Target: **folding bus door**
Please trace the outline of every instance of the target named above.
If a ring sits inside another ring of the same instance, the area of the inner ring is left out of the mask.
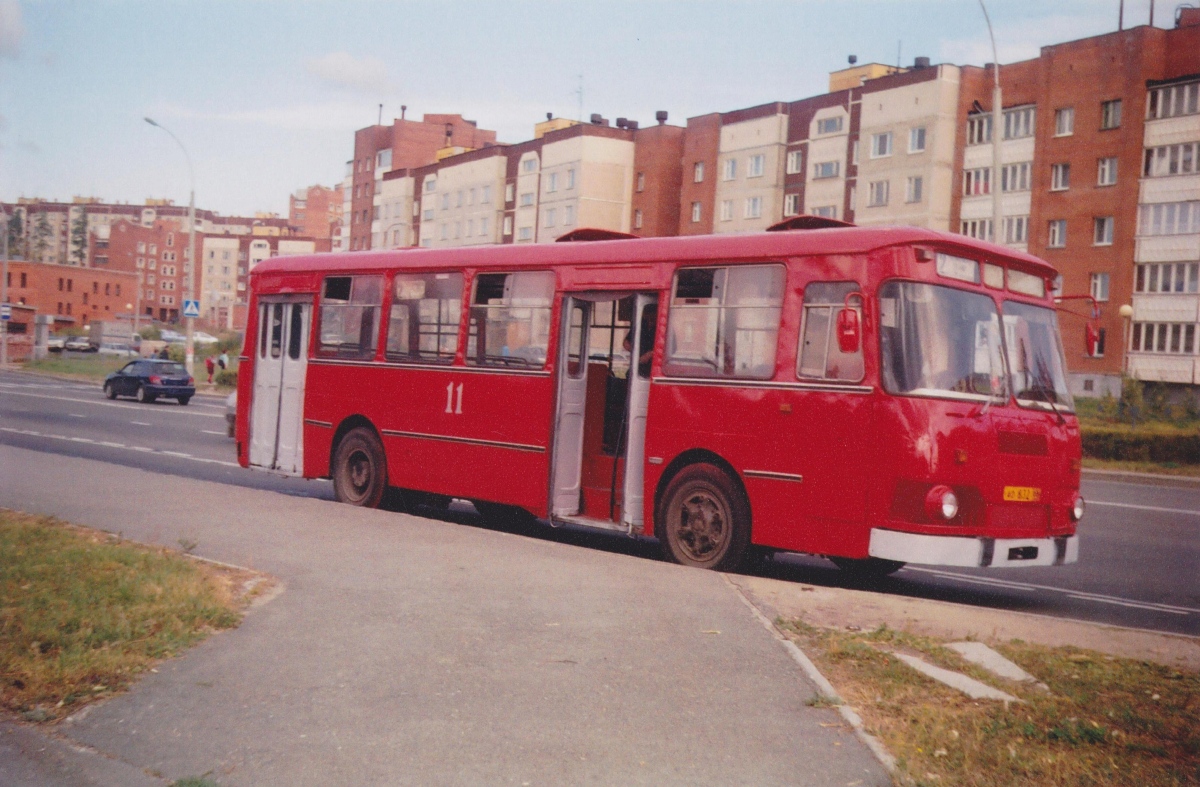
[[[657,295],[640,293],[635,296],[634,315],[635,330],[632,343],[625,439],[626,444],[621,523],[633,531],[641,531],[644,519],[644,461],[646,426],[650,387],[650,360],[641,361],[640,356],[653,349],[657,318]]]
[[[256,343],[256,356],[250,428],[250,465],[294,475],[302,474],[303,464],[303,405],[311,305],[305,302],[289,301],[269,301],[259,303],[259,330]]]
[[[557,409],[553,442],[551,515],[556,516],[568,516],[580,513],[582,497],[582,474],[585,412],[587,399],[588,329],[591,318],[591,304],[569,297],[565,299],[559,345],[560,349]]]

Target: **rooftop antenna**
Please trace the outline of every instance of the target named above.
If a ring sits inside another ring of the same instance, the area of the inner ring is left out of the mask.
[[[1118,27],[1118,31],[1123,31],[1124,2],[1124,0],[1120,0],[1119,5]]]
[[[383,104],[381,103],[377,106],[379,107],[378,112],[378,118],[377,125],[382,125],[382,114]]]
[[[897,71],[901,71],[902,57],[901,59],[902,45],[902,40],[898,40],[897,53]]]

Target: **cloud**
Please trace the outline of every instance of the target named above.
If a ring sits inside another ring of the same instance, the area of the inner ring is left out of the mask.
[[[352,131],[375,122],[377,107],[376,103],[332,102],[259,107],[218,111],[200,110],[173,104],[164,104],[153,107],[149,114],[154,117],[209,121],[256,126],[293,131]]]
[[[393,86],[387,72],[387,67],[382,59],[371,57],[357,58],[347,52],[333,52],[318,58],[309,60],[305,65],[307,71],[321,81],[334,87],[366,92],[390,91]]]
[[[25,31],[22,19],[22,12],[18,0],[0,0],[0,58],[17,58],[20,52],[21,44]]]

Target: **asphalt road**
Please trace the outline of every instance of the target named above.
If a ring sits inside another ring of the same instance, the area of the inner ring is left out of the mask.
[[[910,566],[872,587],[883,592],[1190,635],[1200,637],[1200,486],[1182,488],[1085,479],[1082,490],[1089,506],[1081,527],[1081,562],[1066,567],[979,570]],[[165,400],[147,406],[128,400],[106,401],[97,385],[59,381],[20,373],[0,373],[0,443],[45,452],[80,457],[162,473],[306,497],[333,499],[329,482],[282,478],[238,468],[225,427],[222,399],[198,395],[186,408]],[[822,585],[845,585],[848,579],[822,558],[785,554],[752,570],[767,576]],[[536,532],[541,539],[658,559],[657,546],[646,541],[548,527]],[[465,504],[447,512],[422,511],[428,516],[480,526],[469,505]]]

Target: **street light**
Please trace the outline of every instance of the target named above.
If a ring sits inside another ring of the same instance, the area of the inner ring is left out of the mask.
[[[190,156],[181,141],[170,130],[148,117],[144,117],[145,122],[166,132],[177,143],[184,154],[188,165],[191,184],[189,203],[189,226],[188,247],[185,257],[185,267],[187,274],[185,285],[184,301],[191,299],[195,290],[195,273],[198,262],[195,252],[195,205],[194,194],[195,178]],[[185,364],[189,374],[194,376],[194,317],[185,316]]]
[[[1129,358],[1130,347],[1129,334],[1131,319],[1134,313],[1133,307],[1129,304],[1124,304],[1119,307],[1118,313],[1123,321],[1122,371],[1124,375],[1128,376]]]
[[[993,125],[992,132],[993,154],[993,181],[991,185],[993,197],[993,242],[1001,244],[1001,197],[1000,144],[1002,125],[1002,97],[999,76],[999,62],[992,25],[983,0],[979,0],[987,25],[993,51],[993,70],[994,82],[992,104],[993,102]]]
[[[3,239],[0,243],[0,255],[3,259],[3,269],[0,275],[0,304],[8,304],[8,216],[5,210],[0,209],[0,220],[2,224]],[[0,320],[0,368],[7,368],[7,346],[8,320]]]

